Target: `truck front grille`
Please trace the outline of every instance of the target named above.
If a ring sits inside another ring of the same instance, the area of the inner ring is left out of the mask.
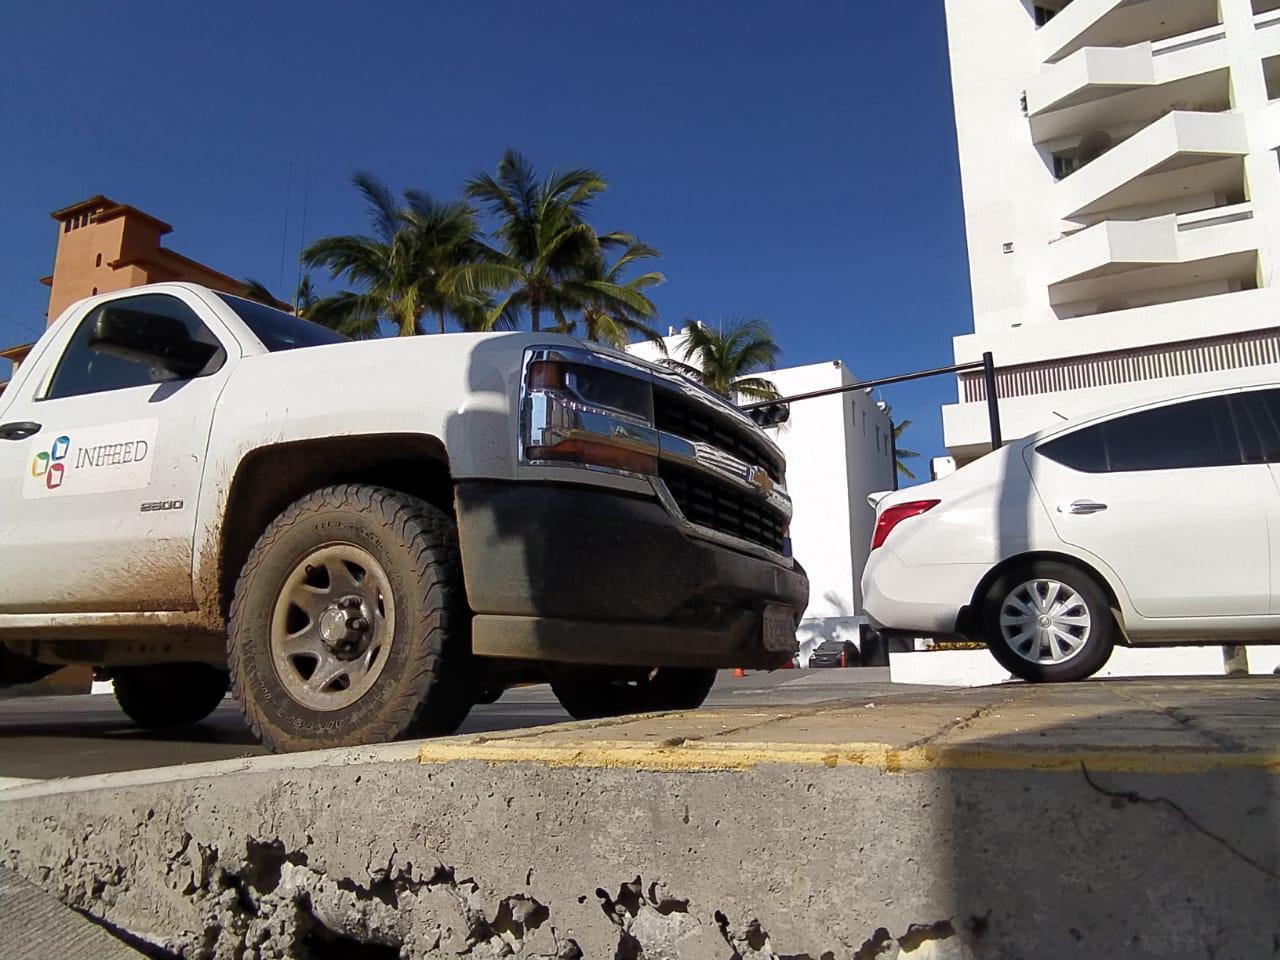
[[[761,546],[780,554],[784,553],[786,518],[757,497],[695,470],[667,461],[660,461],[659,475],[687,520],[699,526]]]
[[[697,403],[673,391],[660,389],[655,391],[654,401],[655,423],[659,430],[691,441],[705,443],[729,454],[748,464],[764,468],[775,482],[783,482],[783,462],[758,439],[734,425],[727,415],[718,415],[713,405]]]

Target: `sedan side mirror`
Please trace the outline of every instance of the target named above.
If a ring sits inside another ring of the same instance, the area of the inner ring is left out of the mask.
[[[220,351],[221,347],[194,339],[181,321],[152,313],[136,311],[123,307],[107,306],[96,321],[88,346],[91,350],[132,362],[151,364],[181,379],[193,377],[203,371]]]

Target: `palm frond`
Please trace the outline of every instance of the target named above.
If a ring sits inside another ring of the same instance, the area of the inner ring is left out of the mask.
[[[241,280],[242,288],[241,295],[246,299],[274,307],[278,301],[264,283],[253,278],[245,278]]]
[[[359,171],[352,176],[352,182],[363,196],[369,209],[369,213],[379,237],[385,242],[395,235],[400,221],[398,205],[395,197],[388,187],[372,174],[363,171]]]
[[[464,297],[503,292],[521,283],[525,275],[517,268],[508,264],[483,262],[463,264],[453,268],[442,277],[440,282],[443,290],[453,296]]]

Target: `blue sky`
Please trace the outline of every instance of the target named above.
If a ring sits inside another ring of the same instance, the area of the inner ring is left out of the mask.
[[[593,216],[597,228],[630,230],[663,251],[668,283],[655,293],[664,324],[752,315],[771,321],[788,365],[841,358],[864,378],[951,363],[951,336],[972,329],[942,5],[832,0],[651,0],[635,4],[507,0],[383,3],[64,3],[14,5],[0,34],[0,303],[0,344],[29,341],[42,326],[56,236],[48,212],[98,192],[138,206],[175,224],[168,245],[236,276],[254,276],[285,293],[293,286],[306,206],[305,238],[363,230],[366,221],[348,178],[355,169],[371,170],[397,189],[414,186],[448,198],[474,171],[492,168],[507,145],[521,149],[538,166],[593,166],[612,183]],[[942,453],[939,404],[956,396],[948,377],[886,392],[897,416],[915,421],[904,443],[928,454]]]

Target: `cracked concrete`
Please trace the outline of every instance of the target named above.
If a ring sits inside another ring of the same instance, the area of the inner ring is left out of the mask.
[[[223,960],[441,957],[672,960],[970,960],[1118,955],[1155,958],[1271,956],[1280,937],[1277,800],[1279,695],[1272,681],[1229,686],[1182,682],[1139,690],[1095,684],[1064,690],[973,692],[786,712],[716,711],[545,729],[524,734],[233,762],[11,787],[0,800],[0,861],[69,906],[139,939],[156,956]]]

